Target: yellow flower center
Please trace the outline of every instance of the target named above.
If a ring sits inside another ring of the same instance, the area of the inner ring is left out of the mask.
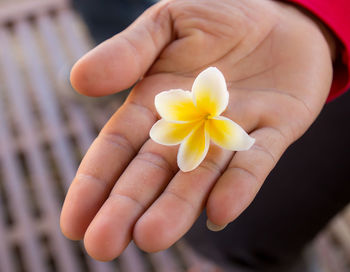
[[[226,149],[233,151],[247,150],[253,145],[255,140],[248,135],[240,126],[231,120],[220,115],[227,107],[229,100],[229,96],[224,77],[220,71],[216,68],[210,67],[199,74],[192,86],[192,91],[187,91],[179,89],[173,89],[159,93],[155,98],[155,106],[162,119],[158,121],[153,126],[150,132],[150,136],[155,142],[166,145],[175,145],[180,144],[177,159],[178,165],[181,170],[185,172],[195,169],[204,159],[209,149],[210,141]]]
[[[204,120],[208,120],[211,119],[211,114],[207,114],[204,116]]]

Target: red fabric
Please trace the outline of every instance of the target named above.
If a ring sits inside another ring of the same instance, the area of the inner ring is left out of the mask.
[[[330,94],[329,93],[328,101],[333,99],[343,93],[350,88],[350,0],[285,0],[297,4],[307,9],[321,19],[334,33],[342,44],[341,53],[341,57],[334,65],[334,76]]]

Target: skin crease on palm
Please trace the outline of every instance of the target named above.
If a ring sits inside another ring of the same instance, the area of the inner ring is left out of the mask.
[[[69,190],[61,213],[61,228],[65,236],[74,240],[84,239],[86,250],[94,259],[106,261],[118,257],[132,240],[143,250],[153,252],[168,248],[187,232],[205,207],[209,221],[219,226],[232,222],[251,202],[286,148],[305,132],[320,112],[328,95],[332,78],[332,50],[334,42],[324,27],[296,7],[267,0],[173,0],[160,2],[148,10],[126,30],[103,43],[91,51],[76,63],[71,74],[72,85],[78,92],[92,96],[102,96],[117,92],[129,87],[139,80],[124,104],[111,118],[89,149],[80,166]],[[229,106],[223,114],[238,123],[256,139],[256,143],[250,150],[236,153],[224,150],[212,144],[205,160],[196,170],[186,173],[178,170],[176,162],[177,147],[162,146],[149,139],[149,130],[158,118],[154,105],[154,97],[159,92],[173,88],[190,89],[197,74],[209,66],[218,67],[225,76],[230,94]]]

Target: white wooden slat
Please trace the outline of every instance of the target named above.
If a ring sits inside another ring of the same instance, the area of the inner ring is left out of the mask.
[[[135,272],[147,272],[147,268],[140,252],[133,243],[130,243],[126,249],[121,255],[118,259],[120,263],[121,269],[121,271],[125,271],[126,272],[130,271]]]
[[[49,80],[42,60],[43,56],[39,52],[39,50],[33,36],[33,32],[29,24],[25,21],[19,21],[14,27],[18,40],[23,51],[24,65],[29,76],[29,82],[31,85],[37,102],[37,106],[41,114],[45,127],[47,127],[50,134],[50,145],[52,148],[53,153],[58,163],[59,171],[63,181],[63,187],[67,190],[75,174],[76,165],[70,144],[64,134],[64,127],[56,97],[55,96],[53,86]]]
[[[20,1],[15,1],[11,0],[4,2],[0,2],[0,24],[28,18],[28,16],[34,15],[40,12],[46,12],[50,10],[56,9],[61,9],[67,7],[70,1],[68,0],[42,0]]]
[[[0,247],[0,271],[13,272],[15,271],[14,265],[11,256],[9,248],[9,242],[7,238],[7,231],[3,223],[3,221],[0,221],[0,242],[1,240]],[[0,218],[3,218],[3,214],[1,210],[0,211]]]
[[[9,37],[10,35],[8,31],[0,29],[1,39],[2,50],[7,54],[2,54],[0,59],[4,73],[4,80],[8,91],[9,99],[15,108],[16,120],[18,127],[19,133],[23,135],[27,142],[23,151],[25,155],[30,171],[31,179],[36,188],[35,192],[38,199],[40,199],[41,209],[45,218],[50,224],[51,237],[53,242],[52,247],[55,251],[58,266],[61,271],[73,272],[78,271],[74,255],[69,245],[60,232],[59,227],[58,216],[59,212],[57,195],[55,194],[55,190],[51,182],[52,178],[49,173],[49,169],[42,150],[38,144],[36,138],[36,134],[34,118],[31,107],[28,104],[29,98],[20,72],[14,61],[15,58],[11,49],[10,41]]]
[[[343,260],[339,258],[340,257],[336,255],[329,236],[328,233],[323,233],[325,234],[320,235],[316,241],[315,242],[315,249],[317,254],[318,254],[320,261],[325,269],[330,272],[348,272],[346,265]]]
[[[149,254],[149,257],[154,267],[156,272],[181,272],[181,269],[179,265],[173,255],[171,251],[168,249],[169,250],[165,250],[155,253]]]
[[[24,190],[24,184],[25,180],[21,174],[20,168],[11,147],[12,145],[11,135],[9,133],[9,128],[4,119],[4,113],[0,112],[1,117],[0,124],[0,145],[2,152],[2,164],[4,171],[4,178],[3,183],[6,188],[7,193],[11,196],[9,199],[14,217],[16,221],[17,227],[23,235],[22,240],[24,260],[27,266],[34,271],[45,271],[45,266],[42,258],[40,255],[40,248],[38,242],[35,238],[36,234],[31,221],[29,208],[29,201]],[[11,51],[9,41],[8,34],[0,29],[0,43],[6,54],[2,54],[0,57],[0,63],[4,76],[3,75],[4,81],[8,88],[12,101],[16,99],[16,103],[12,103],[14,107],[19,106],[26,103],[22,97],[16,97],[21,88],[19,84],[20,78],[19,74],[17,78],[12,72],[13,70],[17,69],[13,61],[9,55]],[[0,109],[2,109],[3,105],[0,105]]]
[[[333,234],[337,239],[342,247],[346,255],[348,260],[350,260],[350,227],[347,223],[345,219],[341,217],[337,217],[332,223],[330,226],[330,228]]]
[[[60,40],[52,19],[47,14],[42,16],[38,17],[37,21],[39,30],[45,46],[53,74],[57,75],[55,78],[57,86],[62,86],[61,79],[58,74],[69,65],[70,67],[70,62],[64,53],[63,49],[62,41]],[[78,143],[82,154],[85,153],[92,142],[95,136],[90,124],[89,120],[86,119],[86,114],[81,105],[72,101],[71,96],[66,98],[67,102],[63,105],[69,117],[70,117],[69,122],[71,122],[71,129],[73,133],[77,133],[76,138],[80,139]],[[60,96],[65,98],[66,90],[60,90],[64,93]]]
[[[56,75],[61,71],[61,69],[67,66],[69,62],[67,57],[62,50],[62,42],[58,39],[58,35],[53,22],[52,18],[47,15],[42,15],[37,18],[37,23],[39,31],[42,37],[45,48],[49,57],[50,68],[52,69],[52,73]],[[93,139],[93,133],[88,121],[86,118],[81,106],[70,101],[65,104],[65,109],[68,113],[69,121],[73,123],[73,126],[79,127],[79,130],[73,130],[73,134],[78,131],[76,138],[79,139],[78,144],[80,147],[82,153],[86,152]],[[107,272],[112,270],[112,265],[108,263],[104,263],[95,261],[88,256],[86,256],[89,267],[91,271]],[[59,81],[60,77],[55,77],[55,81]],[[60,82],[56,82],[58,87]]]
[[[63,30],[63,34],[68,45],[70,49],[71,54],[75,62],[77,60],[90,50],[87,42],[83,39],[82,35],[76,28],[76,19],[74,18],[74,14],[71,10],[67,9],[68,10],[64,10],[57,15],[57,19],[59,23]]]
[[[0,169],[0,179],[2,182],[7,194],[12,196],[9,199],[9,206],[14,213],[13,215],[19,226],[27,226],[27,229],[33,233],[33,225],[30,219],[30,213],[28,209],[21,209],[23,204],[25,208],[29,206],[29,201],[22,187],[23,180],[23,176],[20,177],[21,173],[19,169],[18,163],[11,149],[13,143],[10,136],[9,127],[4,117],[5,115],[4,108],[1,98],[0,101],[0,149],[4,151],[0,155],[0,162],[2,163]],[[8,239],[7,230],[3,221],[4,217],[2,207],[0,207],[0,271],[6,271],[10,272],[15,271],[15,269],[11,258],[9,241]],[[44,271],[44,265],[41,260],[39,249],[39,246],[34,236],[26,232],[23,238],[24,250],[32,251],[25,255],[25,261],[30,269],[38,269],[38,271]],[[0,34],[0,44],[1,42],[1,32]],[[24,232],[23,227],[20,232]],[[0,89],[1,93],[4,89]]]
[[[221,271],[221,269],[211,262],[203,257],[198,255],[192,248],[190,248],[182,239],[175,244],[181,254],[187,268],[187,271],[196,272],[216,272]]]

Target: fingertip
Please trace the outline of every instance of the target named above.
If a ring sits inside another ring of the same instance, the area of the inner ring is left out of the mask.
[[[118,228],[117,224],[113,224],[113,220],[105,215],[101,215],[97,219],[92,221],[87,230],[84,237],[84,245],[87,252],[93,259],[104,262],[110,261],[118,257],[125,249],[131,240],[130,234],[123,232],[117,233],[120,228]]]
[[[230,172],[223,175],[218,181],[212,191],[208,199],[206,207],[207,216],[211,222],[212,222],[216,225],[221,226],[225,225],[235,220],[250,204],[253,200],[258,190],[258,185],[254,183],[250,180],[251,176],[245,172],[236,168],[232,168]]]
[[[91,231],[87,231],[86,235],[84,237],[84,246],[86,251],[90,257],[94,259],[102,262],[106,262],[111,261],[117,257],[122,253],[122,250],[118,251],[116,251],[114,247],[111,247],[110,242],[112,242],[113,241],[108,241],[105,239],[101,239],[100,235],[99,235],[95,232]]]
[[[200,213],[193,213],[193,209],[189,209],[189,202],[184,201],[174,194],[169,192],[167,193],[163,193],[163,196],[156,201],[139,219],[135,225],[133,232],[133,239],[138,247],[147,252],[155,252],[164,250],[170,247],[184,235],[190,228]]]
[[[210,230],[214,231],[218,231],[221,230],[220,227],[225,226],[229,223],[234,220],[237,215],[233,214],[232,215],[233,209],[227,208],[227,204],[224,199],[217,198],[212,196],[210,196],[207,203],[206,210],[207,215],[208,219],[207,226]]]
[[[68,239],[75,241],[82,240],[85,234],[78,229],[76,229],[72,228],[70,224],[67,224],[67,220],[65,220],[65,216],[64,213],[61,213],[60,222],[60,228],[63,235]]]
[[[109,95],[128,88],[136,82],[140,76],[138,69],[131,51],[130,47],[127,47],[125,40],[118,35],[99,45],[85,55],[75,63],[71,70],[70,77],[70,81],[73,88],[79,93],[88,96],[97,97],[107,95]]]
[[[84,245],[89,255],[96,260],[105,261],[112,260],[120,255],[124,251],[131,241],[132,228],[136,220],[140,213],[140,206],[130,198],[118,194],[114,194],[109,197],[90,224],[84,236]]]
[[[217,225],[212,222],[208,219],[206,223],[208,229],[214,232],[217,232],[222,230],[226,228],[227,224],[223,225]]]
[[[75,178],[70,188],[67,193],[62,209],[60,217],[60,227],[62,232],[68,239],[75,240],[79,240],[83,239],[85,233],[90,223],[99,209],[101,205],[101,195],[99,191],[102,186],[90,186],[92,185],[87,179],[84,183],[79,175],[77,178]],[[89,198],[83,197],[87,195],[91,196]]]
[[[65,205],[63,205],[63,206],[60,217],[60,228],[63,235],[67,238],[74,241],[81,240],[82,240],[84,236],[85,230],[82,225],[83,224],[75,224],[76,221],[71,221],[72,217],[70,213],[70,210],[65,207]]]
[[[104,60],[101,59],[100,61],[94,56],[94,52],[90,52],[84,56],[75,63],[71,70],[70,74],[70,78],[71,86],[80,94],[93,97],[97,97],[109,94],[112,92],[110,86],[106,86],[107,78],[102,72],[101,74],[100,62]]]
[[[87,83],[86,85],[86,74],[84,70],[84,65],[81,65],[82,61],[82,59],[80,59],[74,64],[70,72],[70,81],[71,85],[75,91],[76,90],[79,93],[85,95],[89,95],[88,89],[89,87]]]
[[[169,230],[165,227],[163,219],[153,216],[145,216],[140,219],[135,226],[133,234],[133,239],[136,245],[141,249],[146,252],[152,253],[164,250],[171,246],[168,242],[169,240]]]

